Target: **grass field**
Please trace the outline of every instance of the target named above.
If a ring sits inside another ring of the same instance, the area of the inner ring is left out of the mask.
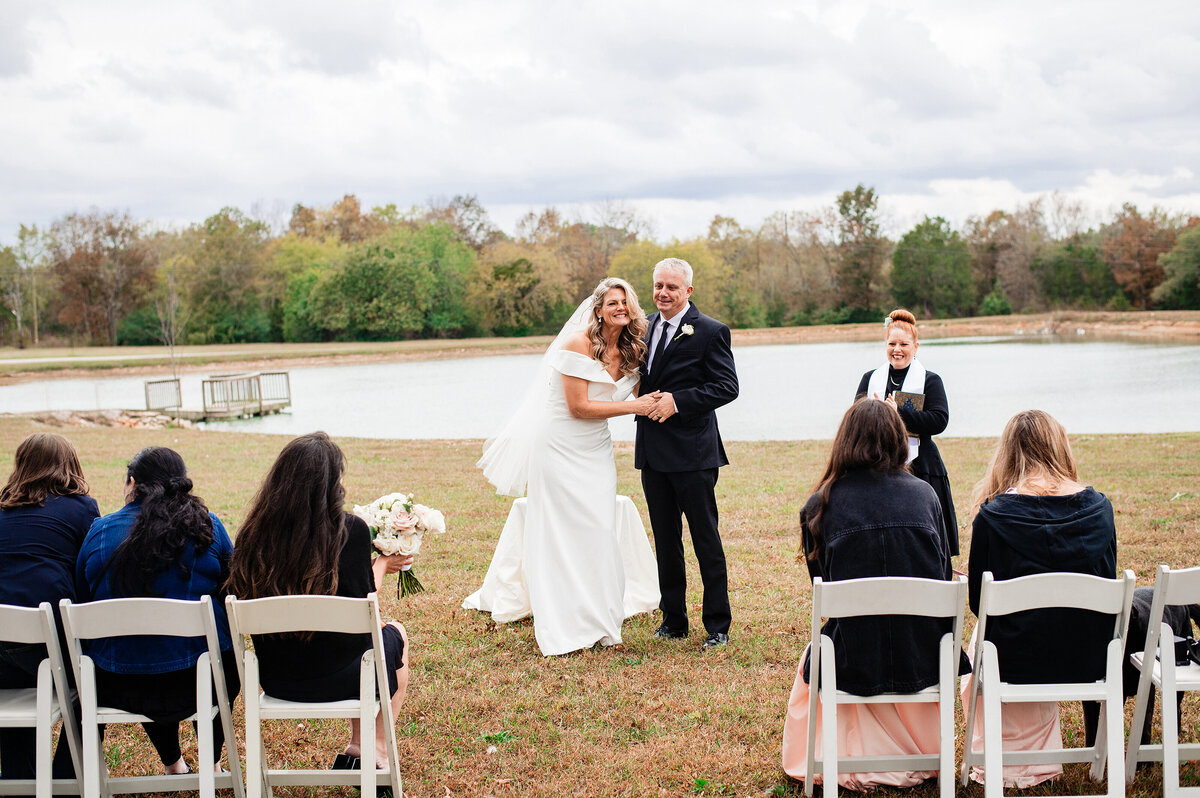
[[[786,780],[779,763],[782,723],[797,661],[809,637],[809,582],[798,553],[797,512],[818,477],[828,442],[732,443],[718,488],[734,615],[730,646],[702,654],[698,632],[681,644],[651,640],[658,618],[642,615],[625,623],[623,646],[549,659],[539,657],[530,621],[497,627],[487,617],[458,606],[481,583],[510,501],[494,495],[474,466],[479,442],[345,439],[347,500],[361,503],[392,490],[412,491],[418,500],[445,511],[450,534],[426,540],[417,569],[429,592],[400,602],[387,590],[382,597],[384,615],[403,621],[411,636],[413,679],[397,724],[406,792],[414,797],[562,795],[801,795],[802,785]],[[1151,584],[1158,562],[1180,567],[1198,564],[1200,537],[1200,434],[1077,436],[1073,441],[1083,480],[1110,496],[1117,513],[1120,567],[1134,569],[1140,584]],[[153,431],[92,428],[66,431],[82,453],[85,470],[103,512],[117,510],[126,461],[143,445],[168,445],[183,453],[199,493],[235,533],[259,481],[285,439],[271,436],[179,430]],[[272,726],[270,749],[275,759],[327,766],[345,742],[346,730],[339,722],[316,722]],[[994,440],[949,439],[938,441],[952,479],[959,517],[966,521],[970,486],[981,476]],[[144,773],[158,766],[152,750],[140,733],[113,734],[107,757],[116,772]],[[645,511],[630,444],[617,445],[618,486]],[[0,455],[7,466],[16,443],[39,426],[24,418],[1,418]],[[1080,766],[1069,766],[1064,779],[1028,794],[1095,792]],[[1131,795],[1159,795],[1161,770],[1154,765],[1140,774]],[[1186,738],[1200,740],[1200,715],[1190,699],[1182,719]],[[1081,737],[1078,711],[1070,706],[1064,712],[1064,736]],[[689,603],[699,612],[698,576],[689,548]],[[932,782],[905,795],[936,796]],[[303,794],[352,794],[335,788]],[[962,529],[963,552],[969,547],[969,528]],[[983,795],[974,785],[959,794]]]

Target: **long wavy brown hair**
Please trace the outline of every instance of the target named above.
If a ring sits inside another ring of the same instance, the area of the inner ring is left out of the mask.
[[[34,433],[25,438],[17,447],[14,458],[14,470],[0,493],[0,509],[10,509],[23,506],[41,505],[48,496],[87,495],[90,487],[85,479],[76,449],[66,437],[53,433]]]
[[[898,411],[891,404],[871,398],[864,397],[857,400],[845,413],[835,437],[826,469],[815,490],[818,500],[815,511],[808,517],[802,516],[802,523],[806,523],[813,540],[813,547],[807,558],[816,562],[822,546],[821,520],[828,507],[831,490],[835,483],[852,471],[869,470],[884,473],[905,471],[908,452],[907,432]]]
[[[621,374],[626,375],[637,374],[647,349],[644,339],[647,329],[646,317],[639,304],[636,293],[631,285],[623,279],[610,277],[601,281],[593,292],[592,318],[586,332],[592,345],[593,358],[606,366],[610,365],[606,359],[607,343],[604,338],[602,328],[603,324],[599,314],[605,296],[610,289],[619,288],[625,293],[630,321],[622,330],[618,339],[618,348],[621,359]]]
[[[973,518],[983,504],[1003,492],[1023,485],[1032,480],[1045,482],[1049,485],[1078,481],[1077,469],[1067,434],[1060,422],[1043,410],[1025,410],[1014,415],[1006,424],[984,477],[974,486],[970,516]]]
[[[227,586],[230,594],[246,599],[286,595],[333,595],[337,591],[339,558],[348,538],[344,510],[345,495],[342,480],[344,461],[340,448],[322,431],[294,438],[285,446],[268,472],[237,535]]]

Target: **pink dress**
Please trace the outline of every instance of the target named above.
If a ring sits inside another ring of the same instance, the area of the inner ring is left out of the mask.
[[[939,749],[939,717],[937,703],[839,704],[837,736],[839,757],[935,754]],[[803,664],[807,656],[807,647],[796,675],[789,701],[783,736],[782,757],[783,770],[793,778],[806,781],[806,753],[810,686],[803,679]],[[936,770],[883,772],[841,773],[838,777],[839,787],[860,791],[876,786],[912,787],[938,775]],[[821,741],[819,737],[821,714],[818,704],[816,753],[821,756]],[[822,775],[818,772],[813,775],[813,784],[822,784]]]
[[[1002,751],[1031,751],[1062,748],[1062,742],[1059,721],[1059,704],[1055,702],[1023,702],[1001,705]],[[1062,766],[1058,764],[1004,765],[1003,770],[1003,783],[1006,788],[1025,789],[1062,775]],[[970,743],[972,751],[983,751],[982,700],[977,705]],[[972,675],[960,678],[960,695],[964,705],[969,700]],[[980,766],[972,766],[970,776],[973,781],[983,784],[984,769]],[[969,655],[973,658],[978,636],[973,632],[968,648]]]

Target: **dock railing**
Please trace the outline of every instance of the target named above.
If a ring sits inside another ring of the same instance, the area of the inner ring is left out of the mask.
[[[157,410],[178,409],[182,407],[180,384],[179,379],[145,381],[145,397],[147,410]]]

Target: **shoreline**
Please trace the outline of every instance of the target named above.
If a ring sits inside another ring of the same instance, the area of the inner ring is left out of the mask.
[[[184,347],[175,370],[181,374],[236,372],[334,365],[351,365],[540,354],[551,340],[551,335],[520,338],[434,339],[409,341],[312,344],[251,344]],[[1006,336],[1066,336],[1108,340],[1150,341],[1163,343],[1200,344],[1200,311],[1066,311],[1029,315],[919,321],[921,340]],[[170,376],[172,370],[165,347],[107,347],[90,349],[0,350],[0,386],[47,380],[98,377]],[[872,341],[881,338],[881,323],[852,324],[731,330],[733,347]]]

